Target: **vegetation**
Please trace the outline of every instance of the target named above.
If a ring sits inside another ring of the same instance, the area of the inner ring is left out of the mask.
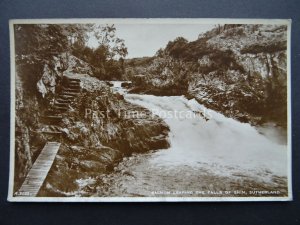
[[[36,132],[40,127],[44,126],[41,119],[41,115],[45,115],[51,107],[51,103],[54,98],[52,91],[45,90],[46,95],[41,95],[37,87],[37,83],[41,80],[43,84],[42,88],[48,88],[55,91],[59,90],[59,85],[61,76],[66,69],[71,69],[76,72],[76,69],[81,73],[80,69],[84,69],[82,60],[87,62],[92,66],[94,75],[101,79],[115,79],[122,74],[123,66],[123,59],[128,53],[123,41],[115,36],[115,26],[105,26],[101,27],[94,24],[16,24],[14,25],[16,76],[16,106],[15,161],[15,184],[14,189],[18,190],[31,166],[35,159],[46,142],[48,137],[41,133]],[[92,35],[96,36],[100,46],[94,50],[86,46],[87,40]],[[72,67],[72,61],[76,61],[77,68],[70,68]],[[47,73],[47,77],[42,75]],[[71,55],[77,56],[77,59]]]
[[[255,44],[248,46],[247,46],[241,50],[241,53],[244,54],[246,53],[255,54],[263,52],[273,53],[279,51],[283,51],[287,49],[287,42],[285,41],[280,41],[282,42],[270,43],[266,43],[262,45],[263,44]]]
[[[286,110],[287,106],[286,71],[283,66],[286,58],[286,26],[271,27],[258,25],[224,24],[226,25],[218,25],[213,29],[199,36],[197,40],[189,42],[184,37],[178,37],[168,43],[164,49],[159,49],[154,57],[147,59],[134,59],[128,63],[127,74],[137,86],[132,92],[143,93],[150,93],[158,95],[180,95],[184,94],[188,97],[195,98],[203,104],[224,114],[238,119],[244,122],[262,123],[272,121],[283,127],[286,127]],[[255,65],[254,70],[250,69]]]
[[[115,33],[116,29],[114,25],[102,27],[98,26],[93,27],[94,34],[98,41],[99,45],[96,49],[92,49],[82,43],[75,43],[75,47],[72,52],[75,56],[84,60],[89,63],[92,67],[94,76],[100,79],[105,80],[109,80],[120,79],[125,70],[124,65],[124,59],[128,53],[125,45],[123,40],[117,37]]]
[[[115,36],[116,28],[112,25],[107,25],[102,27],[94,24],[19,24],[14,26],[15,32],[15,45],[16,61],[17,65],[25,65],[20,75],[26,84],[26,89],[31,90],[37,89],[33,88],[40,76],[44,65],[47,64],[51,67],[51,62],[54,56],[60,58],[62,53],[72,54],[92,65],[94,75],[101,79],[118,79],[124,71],[124,59],[127,54],[127,49],[123,40]],[[86,45],[89,36],[95,36],[98,41],[99,45],[95,50]],[[66,61],[66,65],[59,69],[62,71],[66,70],[68,66]]]

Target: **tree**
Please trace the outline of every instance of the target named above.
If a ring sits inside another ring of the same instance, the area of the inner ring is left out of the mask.
[[[159,50],[158,49],[155,55],[157,57],[163,57],[164,51],[161,47]]]
[[[47,25],[37,24],[21,24],[19,25],[15,25],[15,52],[17,59],[30,64],[42,61],[47,61],[52,57],[60,54],[66,50],[68,45],[68,41],[67,36],[64,35],[62,27],[60,25],[52,24]]]
[[[63,26],[56,24],[20,24],[14,25],[15,33],[15,51],[17,70],[19,75],[23,82],[25,87],[25,91],[29,94],[35,94],[36,88],[36,83],[40,78],[44,65],[47,64],[50,66],[53,56],[58,56],[64,52],[68,49],[68,38],[63,32]]]
[[[98,41],[99,45],[100,46],[104,46],[108,51],[107,60],[113,59],[124,58],[125,58],[128,53],[128,52],[123,39],[116,37],[116,29],[114,25],[107,25],[103,27],[99,26],[94,27],[95,31],[94,34]]]
[[[181,58],[179,57],[183,56],[185,49],[186,51],[186,47],[188,43],[188,42],[185,38],[181,37],[177,37],[174,41],[170,41],[167,45],[165,50],[169,53],[169,55],[175,58]]]
[[[109,76],[116,77],[120,77],[124,71],[124,59],[128,53],[124,41],[116,36],[116,29],[114,25],[108,25],[102,26],[94,24],[23,24],[19,25],[15,25],[15,38],[16,60],[22,64],[26,64],[28,72],[29,80],[28,84],[35,85],[44,65],[53,61],[53,56],[60,57],[64,52],[68,62],[68,55],[72,54],[81,59],[91,64],[96,76],[100,78],[105,77],[109,80]],[[93,35],[97,38],[99,45],[96,49],[92,49],[87,46],[87,40]],[[28,70],[28,64],[31,64],[33,70]],[[22,76],[27,76],[24,72]],[[28,89],[34,89],[33,87]]]
[[[110,55],[108,47],[103,45],[101,45],[96,49],[95,49],[93,53],[92,62],[91,62],[93,66],[98,66],[105,63],[108,59],[109,57],[109,53]]]
[[[105,25],[107,26],[94,25],[92,34],[95,36],[98,41],[99,45],[93,52],[89,62],[93,67],[94,75],[100,79],[117,79],[121,78],[122,74],[124,71],[124,59],[128,53],[124,41],[116,36],[116,29],[114,25]]]
[[[88,34],[93,31],[94,27],[94,25],[92,24],[63,24],[59,26],[61,26],[63,35],[67,37],[68,41],[68,47],[70,51],[74,49],[74,47],[84,47],[87,40],[88,40],[89,36]]]

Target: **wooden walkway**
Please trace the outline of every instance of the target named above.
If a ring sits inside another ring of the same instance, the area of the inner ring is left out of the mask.
[[[26,177],[24,182],[19,190],[16,194],[18,196],[36,196],[38,193],[51,167],[61,144],[57,142],[47,142]]]

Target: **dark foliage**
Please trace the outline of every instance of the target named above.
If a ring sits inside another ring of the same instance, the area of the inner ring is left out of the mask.
[[[287,50],[287,45],[286,41],[280,41],[282,42],[278,42],[264,43],[263,45],[259,44],[255,44],[248,46],[247,46],[241,50],[242,55],[243,54],[248,53],[255,54],[263,52],[268,53],[273,53],[279,51],[283,51]]]

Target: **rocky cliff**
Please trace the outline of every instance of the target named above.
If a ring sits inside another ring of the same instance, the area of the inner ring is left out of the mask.
[[[107,172],[124,156],[128,156],[134,152],[144,152],[168,147],[168,127],[161,119],[151,114],[148,110],[129,103],[124,100],[123,96],[117,93],[113,93],[107,83],[90,76],[91,72],[90,66],[83,61],[71,55],[63,54],[41,64],[38,68],[36,65],[31,68],[29,64],[17,65],[16,84],[16,122],[15,145],[15,192],[19,188],[39,153],[47,141],[56,141],[62,144],[52,167],[40,191],[40,196],[73,196],[78,194],[87,195],[94,192],[89,190],[89,183],[100,179],[100,175]],[[35,72],[34,82],[26,79],[28,74]]]
[[[57,156],[53,166],[40,192],[40,196],[75,196],[73,195],[87,196],[91,195],[97,191],[93,187],[94,182],[101,182],[102,175],[111,171],[115,164],[122,158],[130,155],[134,152],[141,153],[151,150],[161,149],[169,147],[169,142],[165,139],[168,135],[168,127],[161,119],[153,115],[147,110],[138,106],[126,102],[120,94],[111,92],[109,86],[105,83],[89,76],[81,77],[82,89],[82,94],[71,104],[72,109],[63,120],[62,136],[61,140],[64,144]]]
[[[127,68],[128,73],[133,74],[132,79],[140,82],[132,92],[138,92],[168,95],[185,95],[191,98],[196,98],[199,102],[228,116],[244,122],[249,122],[253,124],[259,124],[267,122],[273,122],[282,127],[286,127],[287,61],[286,53],[287,47],[287,27],[283,25],[242,25],[241,24],[218,26],[210,31],[200,35],[197,41],[189,42],[182,38],[178,38],[167,45],[165,49],[159,50],[153,59],[142,66]],[[137,75],[143,79],[138,79]]]

